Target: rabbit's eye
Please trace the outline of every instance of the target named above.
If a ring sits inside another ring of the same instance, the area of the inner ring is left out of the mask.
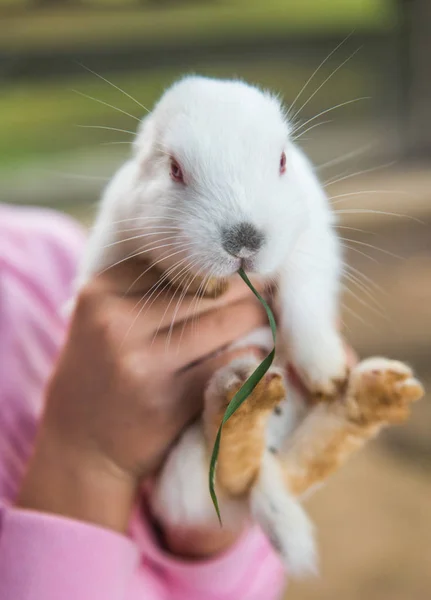
[[[180,183],[184,183],[184,179],[183,172],[179,164],[175,159],[171,158],[170,169],[170,175],[172,179],[176,182]]]
[[[285,173],[286,169],[286,155],[284,151],[283,151],[280,158],[280,162],[279,166],[280,174],[281,174]]]

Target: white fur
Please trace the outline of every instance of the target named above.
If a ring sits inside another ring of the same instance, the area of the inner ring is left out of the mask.
[[[236,273],[241,259],[230,256],[221,245],[222,228],[244,221],[251,223],[265,236],[265,242],[257,254],[245,262],[246,269],[264,277],[278,277],[280,291],[277,300],[284,340],[288,340],[290,358],[311,386],[329,391],[334,378],[342,377],[345,369],[344,351],[335,327],[341,266],[340,247],[333,229],[333,218],[325,195],[306,157],[290,138],[290,127],[278,98],[240,81],[222,81],[199,77],[187,77],[170,87],[149,115],[143,120],[135,143],[133,156],[118,172],[106,189],[90,243],[80,274],[80,286],[92,274],[140,250],[145,257],[165,269],[184,259],[195,273],[226,276]],[[185,184],[174,182],[170,176],[170,157],[179,161],[184,173]],[[286,172],[280,175],[279,162],[283,150],[288,158]],[[181,270],[179,265],[173,272],[173,276]],[[280,352],[284,352],[284,344],[280,344]]]
[[[200,421],[194,424],[185,431],[168,457],[151,500],[152,510],[155,515],[161,518],[163,522],[175,526],[195,526],[204,525],[208,527],[219,528],[219,522],[208,489],[208,480],[209,462],[207,449]],[[248,509],[244,501],[223,497],[218,489],[218,497],[221,516],[224,526],[239,531],[248,519]]]
[[[277,411],[272,413],[269,418],[266,439],[268,448],[279,450],[282,446],[284,442],[298,426],[307,413],[307,405],[301,393],[296,387],[292,386],[286,383],[286,398],[279,403]]]
[[[105,191],[78,282],[79,287],[93,274],[137,252],[162,269],[173,268],[173,278],[186,263],[195,274],[228,277],[238,270],[242,260],[229,255],[222,247],[222,228],[244,222],[252,223],[263,235],[265,242],[256,254],[242,265],[263,278],[277,278],[279,285],[277,304],[281,327],[279,357],[284,361],[287,354],[311,387],[331,391],[332,379],[344,376],[345,356],[335,325],[341,267],[340,246],[333,229],[333,220],[326,197],[307,159],[290,137],[291,128],[279,100],[270,94],[240,81],[223,81],[197,77],[186,77],[167,90],[151,113],[143,119],[134,146],[133,155],[117,173]],[[184,434],[168,459],[152,507],[161,516],[177,523],[214,523],[215,514],[208,494],[207,459],[203,434],[198,423]],[[286,493],[271,458],[266,457],[261,479],[252,497],[252,511],[272,536],[276,529],[283,555],[294,570],[300,571],[313,565],[313,547],[309,524],[301,508]],[[267,441],[279,447],[301,416],[301,399],[293,397],[294,402],[283,405],[284,419],[271,419]],[[224,501],[222,509],[227,522],[244,517],[244,507]],[[173,181],[170,175],[171,157],[178,161],[184,173],[184,184]],[[287,171],[281,175],[279,167],[282,151],[287,157]],[[267,332],[252,339],[268,346],[271,342]],[[272,517],[271,504],[280,505],[280,522]]]
[[[380,371],[378,372],[389,371],[396,372],[407,377],[412,377],[413,373],[412,369],[402,362],[381,357],[371,357],[362,361],[355,367],[354,372],[360,376],[365,372],[370,371]]]
[[[333,229],[333,217],[326,197],[306,157],[290,138],[291,129],[279,100],[273,96],[241,81],[224,81],[199,77],[186,77],[167,90],[153,110],[142,122],[134,146],[134,154],[118,172],[106,189],[78,282],[81,286],[93,273],[139,251],[162,269],[173,268],[178,261],[185,260],[173,272],[173,277],[188,262],[192,272],[226,277],[236,272],[242,261],[223,250],[221,239],[223,228],[245,221],[254,225],[265,236],[265,242],[257,254],[247,260],[244,266],[264,278],[277,276],[279,281],[278,305],[284,340],[288,340],[291,359],[311,387],[331,391],[332,380],[344,376],[345,354],[335,326],[341,268],[340,246]],[[184,172],[185,184],[174,182],[170,176],[171,156],[178,161]],[[280,155],[284,151],[287,157],[286,173],[279,173]],[[279,352],[284,352],[285,346],[282,342]]]
[[[279,464],[269,452],[265,452],[259,478],[251,493],[251,512],[267,535],[269,540],[280,555],[290,573],[297,576],[316,572],[317,566],[317,556],[314,541],[313,528],[309,519],[299,503],[288,491],[284,483]]]

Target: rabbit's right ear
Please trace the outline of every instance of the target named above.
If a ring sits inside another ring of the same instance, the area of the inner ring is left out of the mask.
[[[145,140],[148,127],[149,115],[147,115],[141,119],[136,132],[132,145],[132,150],[134,157],[138,154],[140,149],[142,145],[143,140]]]
[[[252,514],[263,530],[274,548],[280,555],[289,573],[298,576],[317,573],[317,558],[312,524],[301,505],[286,488],[279,463],[273,455],[266,451],[263,458],[261,470],[256,484],[252,490],[250,500]]]

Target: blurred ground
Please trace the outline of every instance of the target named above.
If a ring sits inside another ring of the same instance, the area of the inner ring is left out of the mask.
[[[295,582],[291,584],[286,597],[290,600],[331,600],[340,598],[353,600],[428,600],[431,590],[431,574],[429,566],[429,545],[431,537],[431,509],[430,505],[431,487],[430,466],[423,468],[407,458],[400,461],[397,453],[383,442],[377,442],[370,446],[358,456],[319,493],[310,501],[310,512],[317,526],[321,555],[321,575],[313,581]],[[420,424],[420,419],[430,415],[430,411],[423,410],[424,402],[414,416],[413,421]],[[415,444],[414,425],[410,428],[411,444]]]

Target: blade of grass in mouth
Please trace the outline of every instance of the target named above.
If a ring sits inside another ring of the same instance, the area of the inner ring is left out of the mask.
[[[272,333],[274,344],[273,349],[259,365],[234,396],[227,407],[221,423],[217,433],[210,461],[209,478],[209,490],[220,524],[220,526],[222,522],[217,497],[215,490],[215,474],[221,439],[223,426],[227,421],[250,395],[269,369],[274,360],[276,335],[276,325],[274,316],[268,304],[265,300],[256,290],[250,281],[244,270],[241,267],[238,272],[240,276],[253,293],[262,304],[267,314]]]

